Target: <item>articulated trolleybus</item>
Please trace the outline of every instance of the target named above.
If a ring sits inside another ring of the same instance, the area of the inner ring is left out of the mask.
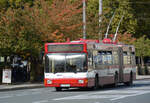
[[[126,45],[112,42],[108,39],[104,39],[101,43],[97,40],[91,40],[79,39],[81,40],[67,42],[63,43],[46,43],[45,46],[45,62],[44,83],[46,87],[55,87],[56,91],[60,91],[64,88],[70,88],[74,87],[85,88],[93,88],[97,89],[99,86],[103,86],[108,84],[112,84],[116,87],[118,83],[123,83],[127,85],[131,85],[136,75],[135,54],[135,50],[134,46],[130,45]]]

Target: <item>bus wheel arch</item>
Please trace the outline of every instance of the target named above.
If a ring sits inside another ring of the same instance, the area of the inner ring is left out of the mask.
[[[56,91],[62,91],[62,88],[60,87],[55,87]]]
[[[129,81],[124,84],[128,86],[134,85],[133,84],[133,72],[131,71],[129,75],[131,75],[129,77]]]

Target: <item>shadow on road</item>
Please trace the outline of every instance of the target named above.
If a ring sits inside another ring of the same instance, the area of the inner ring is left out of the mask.
[[[97,89],[91,88],[66,88],[62,89],[63,90],[58,92],[87,92],[88,91],[89,92],[98,91],[113,90],[117,90],[129,88],[141,87],[145,87],[150,86],[150,82],[142,82],[138,81],[137,83],[137,81],[131,86],[127,86],[122,83],[118,84],[118,86],[116,87],[111,86],[113,85],[106,85]],[[57,91],[52,91],[55,92]]]

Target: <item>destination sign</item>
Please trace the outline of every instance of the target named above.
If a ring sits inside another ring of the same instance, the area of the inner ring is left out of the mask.
[[[57,45],[48,45],[48,52],[67,52],[72,51],[70,52],[75,51],[83,51],[83,44],[59,44]]]

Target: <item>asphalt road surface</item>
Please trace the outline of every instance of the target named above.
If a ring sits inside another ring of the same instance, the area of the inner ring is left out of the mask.
[[[18,90],[14,91],[0,92],[0,103],[150,103],[150,79],[146,79],[148,80],[144,80],[134,81],[134,85],[129,87],[123,85],[119,85],[119,86],[115,88],[111,87],[105,87],[98,90],[82,90],[75,88],[68,90],[64,90],[60,92],[56,92],[54,88],[44,88],[34,89]]]

